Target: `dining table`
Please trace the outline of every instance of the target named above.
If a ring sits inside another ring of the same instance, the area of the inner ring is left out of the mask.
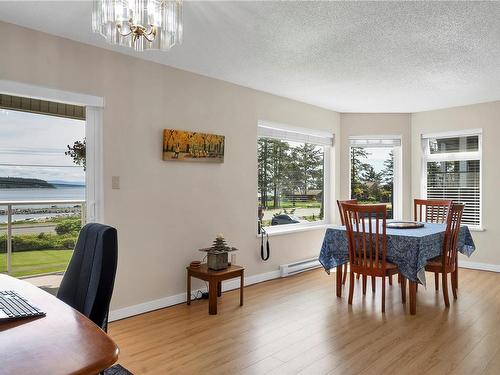
[[[416,315],[416,294],[417,284],[426,285],[425,266],[429,260],[441,256],[446,228],[446,224],[436,223],[423,223],[422,227],[418,228],[404,229],[386,228],[387,243],[386,248],[386,260],[397,265],[399,273],[409,281],[410,314]],[[336,284],[336,295],[341,298],[342,290],[342,265],[349,262],[349,253],[347,235],[345,226],[329,226],[326,230],[319,257],[319,261],[327,273],[336,268],[337,279]],[[475,245],[469,227],[461,224],[458,241],[458,251],[469,257],[475,250]]]

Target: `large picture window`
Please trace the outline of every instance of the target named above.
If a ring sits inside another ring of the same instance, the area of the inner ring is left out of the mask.
[[[274,226],[290,224],[295,225],[309,225],[325,221],[326,199],[325,194],[327,183],[329,151],[332,141],[332,137],[321,136],[259,125],[258,150],[258,195],[257,200],[259,216],[261,217],[263,226]]]
[[[350,137],[350,199],[357,199],[359,203],[373,204],[376,203],[383,203],[387,204],[387,208],[388,218],[401,218],[401,154],[401,141],[399,137],[395,136],[385,136],[375,137]]]
[[[425,196],[429,199],[444,199],[465,204],[465,208],[462,223],[476,227],[481,227],[481,135],[480,131],[468,131],[462,133],[430,135],[426,135],[422,137],[423,155],[423,170],[422,183]]]

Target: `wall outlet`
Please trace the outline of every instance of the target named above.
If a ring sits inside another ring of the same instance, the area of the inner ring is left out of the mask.
[[[118,176],[112,176],[112,189],[120,189],[120,177]]]

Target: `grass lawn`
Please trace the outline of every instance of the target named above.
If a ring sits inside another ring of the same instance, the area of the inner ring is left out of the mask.
[[[71,257],[73,250],[39,250],[37,251],[32,251],[14,252],[12,256],[12,271],[11,276],[19,277],[35,275],[54,272],[61,272],[65,271]],[[6,262],[6,254],[2,253],[0,256],[0,272],[6,272],[7,267]]]

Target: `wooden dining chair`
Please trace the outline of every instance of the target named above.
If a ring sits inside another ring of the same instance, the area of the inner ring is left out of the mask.
[[[414,199],[414,220],[419,222],[438,223],[445,223],[447,219],[447,215],[452,203],[452,200],[436,200],[418,199]]]
[[[357,204],[357,199],[352,199],[348,200],[337,200],[337,204],[339,211],[341,221],[341,225],[345,225],[344,215],[342,207],[342,204]],[[342,268],[343,268],[343,273],[342,284],[345,285],[347,276],[348,267],[348,263],[345,263]],[[359,279],[359,273],[356,278]]]
[[[348,240],[351,274],[350,272],[349,294],[348,303],[352,304],[354,288],[354,272],[363,275],[364,284],[367,277],[372,276],[372,282],[378,277],[382,277],[382,312],[385,312],[385,307],[386,277],[393,275],[398,273],[397,265],[386,261],[387,241],[386,228],[387,212],[387,208],[385,204],[368,205],[346,204],[342,204]],[[406,278],[402,277],[401,282],[401,290],[403,303],[406,303]],[[366,286],[364,285],[363,294],[366,294]]]
[[[414,199],[414,221],[422,222],[435,223],[445,223],[447,219],[447,216],[451,206],[452,202],[451,200],[438,200],[418,199]],[[435,289],[439,291],[439,273],[434,273],[435,283]]]
[[[454,299],[457,299],[457,291],[458,285],[457,274],[458,268],[457,264],[458,248],[458,241],[462,217],[465,205],[461,204],[452,204],[448,214],[446,229],[444,237],[442,252],[441,256],[428,261],[424,270],[443,275],[442,276],[442,287],[444,300],[446,307],[449,307],[448,287],[447,276],[450,272],[451,276],[451,282]]]

